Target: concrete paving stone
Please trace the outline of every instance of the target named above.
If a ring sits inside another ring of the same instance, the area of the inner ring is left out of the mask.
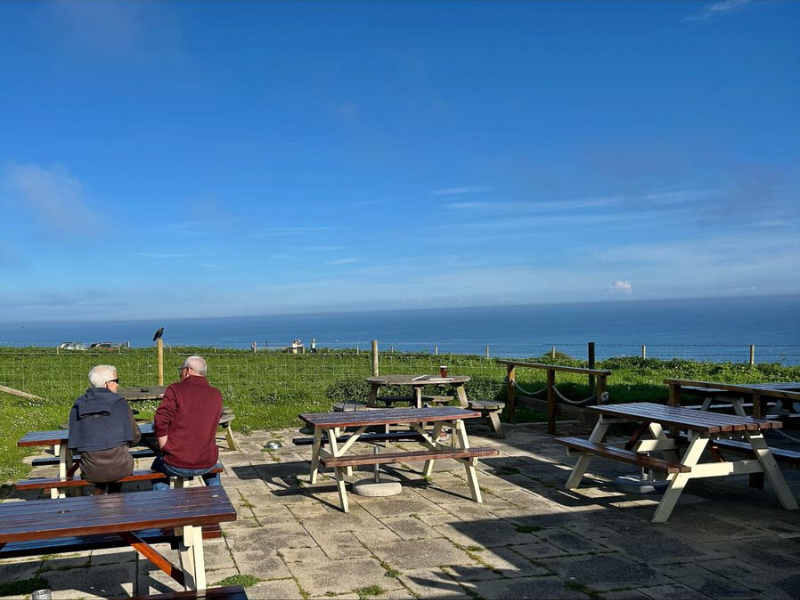
[[[381,520],[377,518],[363,506],[353,506],[348,513],[338,511],[322,515],[305,517],[301,523],[311,535],[321,532],[334,533],[338,532],[366,530],[371,532],[383,529],[388,529]],[[376,499],[386,503],[394,501],[395,496]],[[392,536],[392,539],[397,539],[397,536]]]
[[[719,556],[712,547],[704,548],[690,544],[681,538],[657,529],[648,534],[632,535],[613,535],[602,539],[603,545],[637,561],[658,564],[676,562],[685,562],[689,559],[707,559]]]
[[[320,547],[312,548],[296,548],[282,549],[278,551],[286,564],[297,563],[303,563],[311,565],[320,562],[331,560]]]
[[[655,565],[654,569],[670,578],[674,581],[682,584],[692,589],[699,595],[707,596],[711,598],[763,598],[767,597],[760,591],[764,587],[760,585],[754,587],[716,575],[702,566],[703,561],[693,561],[686,563],[674,563],[666,565]]]
[[[469,595],[461,585],[440,568],[430,568],[428,569],[416,569],[407,571],[401,574],[399,578],[416,598],[445,598],[449,600],[456,600],[460,599],[471,600],[474,596]]]
[[[531,560],[537,561],[543,558],[565,556],[569,555],[569,553],[549,543],[532,536],[530,543],[518,544],[511,547],[512,550]]]
[[[793,563],[800,562],[800,538],[794,538],[788,539],[775,536],[771,533],[766,537],[748,540],[748,544],[756,549],[759,556],[767,552],[780,555],[793,561]]]
[[[214,540],[206,540],[203,545],[204,558],[207,569],[212,569],[235,568],[235,563],[225,539],[216,539]]]
[[[397,496],[381,498],[367,498],[360,504],[363,508],[379,519],[386,517],[391,517],[401,514],[441,514],[445,510],[436,504],[416,494],[401,494]]]
[[[537,537],[571,554],[601,553],[606,552],[610,552],[608,546],[599,543],[595,540],[591,540],[567,530],[550,529],[539,533],[538,532]]]
[[[241,552],[234,554],[234,558],[237,570],[242,574],[249,574],[263,579],[270,578],[280,578],[289,577],[291,573],[283,560],[279,555],[279,551],[271,549],[266,549],[260,550],[256,549]]]
[[[91,552],[82,552],[74,555],[63,555],[59,554],[47,555],[41,566],[41,572],[56,571],[64,571],[78,569],[83,569],[89,567],[91,563]]]
[[[286,578],[263,581],[246,588],[247,597],[253,600],[276,598],[286,600],[300,600],[304,598],[297,584],[293,578]]]
[[[482,564],[487,567],[488,574],[480,579],[487,579],[499,577],[509,578],[550,575],[550,572],[514,550],[515,546],[501,547],[489,548],[473,553],[480,557]],[[450,566],[451,573],[459,574],[460,566]]]
[[[800,592],[800,572],[785,576],[771,577],[766,577],[762,574],[751,577],[743,577],[739,581],[744,585],[760,592],[769,598],[790,600],[796,600]]]
[[[382,561],[388,564],[391,568],[403,571],[421,568],[432,568],[447,565],[467,565],[472,567],[475,563],[464,550],[459,549],[451,541],[436,538],[436,539],[406,541],[402,540],[389,543],[382,543],[378,547],[370,546],[374,554]]]
[[[358,538],[359,534],[355,532],[348,532],[341,534],[331,534],[316,536],[314,540],[329,559],[334,560],[349,559],[355,557],[367,558],[373,556],[373,551]],[[368,535],[365,531],[362,535],[363,538],[369,539]],[[375,543],[380,543],[375,540],[371,540]]]
[[[663,574],[647,566],[636,562],[625,557],[612,555],[585,556],[541,559],[539,563],[549,568],[555,573],[566,580],[573,578],[579,583],[600,591],[623,587],[627,588],[658,585],[672,583],[671,579]]]
[[[376,560],[369,558],[365,559],[361,558],[352,560],[331,562],[327,561],[310,566],[293,563],[288,566],[302,589],[311,596],[318,596],[332,594],[343,594],[361,588],[378,585],[386,589],[392,589],[401,584],[395,580],[386,576],[386,571]]]
[[[755,543],[752,539],[745,543],[734,541],[719,543],[698,544],[697,546],[708,552],[713,551],[721,555],[738,559],[754,566],[763,571],[770,573],[776,573],[783,572],[787,573],[800,572],[800,561],[789,555],[777,544],[771,545],[778,540],[770,540],[765,544]]]
[[[439,537],[439,534],[428,525],[421,520],[407,515],[400,517],[389,517],[381,519],[383,523],[400,538],[405,540],[424,539],[434,537]]]
[[[234,529],[227,531],[225,539],[235,559],[238,552],[260,549],[279,549],[287,547],[310,547],[315,546],[303,526],[294,521],[277,521],[261,528]]]
[[[236,568],[210,569],[207,564],[206,570],[207,584],[208,587],[219,587],[221,582],[227,578],[243,574]]]
[[[443,536],[461,545],[478,545],[489,548],[499,546],[529,543],[531,534],[529,532],[521,531],[514,525],[506,521],[493,518],[489,518],[479,521],[455,523],[436,527],[436,531]]]
[[[129,596],[133,594],[137,571],[137,566],[135,562],[127,562],[116,565],[112,564],[100,565],[87,569],[72,569],[64,571],[50,571],[40,575],[48,580],[53,598],[74,598],[78,595],[83,598],[106,598],[110,596]]]
[[[138,552],[131,548],[111,548],[107,549],[100,549],[91,551],[90,562],[91,566],[107,564],[114,564],[128,562],[135,562],[138,556]]]
[[[38,577],[48,580],[46,574],[39,575],[39,567],[42,562],[38,560],[25,563],[18,563],[4,564],[0,565],[0,582],[5,583],[9,583],[29,580]]]
[[[734,558],[724,557],[711,560],[703,560],[697,564],[717,575],[733,580],[747,579],[750,576],[764,577],[764,571],[753,565],[746,560],[739,560]]]
[[[668,524],[671,534],[676,535],[688,540],[708,542],[735,539],[756,538],[763,534],[757,530],[743,525],[733,527],[725,521],[719,519],[716,515],[716,506],[713,511],[709,511],[707,505],[700,508],[692,506],[676,507],[669,519]]]
[[[651,597],[638,590],[632,589],[626,589],[622,590],[606,591],[602,594],[603,600],[645,600]],[[694,597],[690,594],[686,595],[677,597],[683,599]]]
[[[556,577],[527,577],[523,578],[490,580],[466,584],[472,593],[484,598],[489,598],[493,600],[516,600],[537,599],[560,600],[586,600],[587,595],[576,589],[568,587],[564,581]]]

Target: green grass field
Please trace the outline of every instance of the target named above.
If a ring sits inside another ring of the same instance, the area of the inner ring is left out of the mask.
[[[172,348],[164,351],[164,382],[177,381],[177,368],[186,356],[198,353],[209,362],[209,381],[223,392],[225,405],[235,412],[234,429],[244,433],[252,430],[300,426],[299,412],[329,411],[334,402],[347,399],[366,399],[369,388],[363,379],[372,375],[372,359],[370,353],[347,350],[295,355],[275,352],[258,352],[208,348]],[[22,460],[28,451],[16,448],[16,442],[28,431],[56,429],[66,421],[74,399],[87,388],[87,373],[95,364],[111,364],[117,367],[122,386],[144,386],[157,384],[157,357],[155,349],[132,349],[119,352],[60,352],[47,348],[2,349],[0,353],[0,385],[38,396],[43,400],[31,400],[0,392],[0,445],[0,481],[13,481],[24,477],[29,470]],[[665,378],[681,378],[733,383],[753,383],[775,381],[800,381],[800,368],[769,364],[752,366],[736,363],[715,364],[680,360],[663,361],[655,359],[613,358],[597,364],[595,368],[613,370],[608,389],[611,402],[646,401],[667,401],[667,387],[662,383]],[[447,364],[451,373],[471,376],[466,388],[469,397],[475,399],[504,399],[506,367],[481,356],[387,353],[380,354],[380,372],[384,374],[436,374],[440,364]],[[559,389],[570,397],[581,398],[589,395],[586,376],[558,374]],[[522,386],[535,390],[544,386],[545,371],[518,368],[516,377]],[[586,367],[585,362],[547,357],[520,358],[527,361]],[[134,407],[141,411],[140,418],[152,418],[157,402],[140,402]],[[517,421],[535,420],[538,415],[518,410]],[[387,395],[401,390],[386,390]]]

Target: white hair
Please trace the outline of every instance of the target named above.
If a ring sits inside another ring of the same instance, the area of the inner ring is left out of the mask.
[[[181,368],[187,367],[195,371],[198,375],[205,376],[207,372],[207,362],[200,356],[195,355],[187,358],[184,361]]]
[[[88,376],[90,384],[94,387],[104,387],[107,382],[114,379],[117,379],[117,370],[115,366],[109,365],[98,365],[91,369]]]

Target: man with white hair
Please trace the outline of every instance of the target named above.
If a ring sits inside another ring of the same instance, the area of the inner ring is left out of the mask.
[[[116,367],[109,365],[97,365],[89,371],[90,387],[75,402],[70,412],[69,423],[68,448],[81,454],[81,473],[85,479],[95,484],[94,495],[120,492],[122,484],[117,481],[133,472],[134,463],[128,447],[139,442],[141,435],[127,400],[118,394],[119,382]]]
[[[221,485],[219,473],[207,473],[217,464],[219,453],[216,441],[216,434],[222,411],[222,393],[209,384],[206,378],[207,364],[201,356],[189,356],[179,369],[180,381],[169,385],[154,418],[154,427],[160,450],[150,469],[172,476],[188,477],[202,476],[208,486]],[[153,490],[169,490],[169,484],[162,481],[153,483]]]

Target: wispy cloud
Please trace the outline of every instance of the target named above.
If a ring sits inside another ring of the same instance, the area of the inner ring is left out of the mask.
[[[188,258],[192,256],[191,254],[160,253],[139,252],[135,254],[142,257],[158,259],[169,259],[184,258]]]
[[[431,196],[453,196],[491,191],[490,188],[474,186],[466,186],[464,187],[458,187],[439,189],[431,192]]]
[[[57,165],[47,168],[36,165],[22,165],[10,163],[4,166],[0,176],[0,189],[3,193],[3,198],[11,208],[19,208],[31,215],[38,223],[53,231],[65,234],[75,234],[85,232],[98,227],[99,218],[87,205],[84,187],[80,180],[62,167]]]
[[[604,198],[591,198],[557,201],[502,201],[492,202],[488,201],[462,202],[450,202],[443,204],[445,208],[464,211],[474,211],[504,213],[514,213],[523,212],[528,213],[543,212],[566,211],[580,209],[611,206],[619,203],[624,199],[623,195]]]
[[[608,288],[608,291],[613,294],[632,294],[632,285],[627,281],[622,280],[618,280]]]
[[[355,263],[361,260],[358,258],[343,258],[326,262],[325,264],[333,266],[340,265],[350,264]]]
[[[204,263],[199,266],[212,269],[222,269],[224,268],[220,266],[215,264],[208,263]]]
[[[685,20],[692,21],[704,20],[721,16],[743,9],[746,5],[751,3],[753,0],[721,0],[721,1],[710,3],[703,6],[701,10],[686,17]]]

